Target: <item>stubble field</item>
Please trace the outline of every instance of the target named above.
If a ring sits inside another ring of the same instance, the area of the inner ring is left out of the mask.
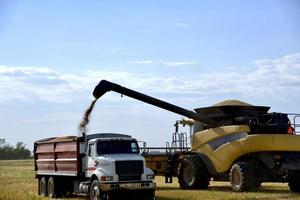
[[[208,190],[185,190],[179,189],[176,178],[174,179],[173,184],[164,184],[164,177],[156,177],[157,186],[156,193],[156,199],[159,200],[210,200],[214,199],[223,200],[251,200],[256,199],[273,200],[300,199],[300,194],[291,193],[288,188],[287,184],[277,183],[263,183],[262,188],[254,192],[236,193],[232,192],[228,183],[220,182],[211,182]],[[0,200],[41,200],[45,199],[50,200],[46,197],[39,197],[37,194],[37,182],[34,177],[33,162],[32,160],[19,160],[17,161],[0,161]],[[62,199],[73,200],[87,199],[87,196],[74,196]]]

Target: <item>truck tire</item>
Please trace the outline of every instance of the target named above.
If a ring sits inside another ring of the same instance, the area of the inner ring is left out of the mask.
[[[253,189],[257,188],[261,185],[256,181],[255,175],[249,163],[245,162],[235,162],[231,168],[230,173],[230,181],[233,191],[238,192],[245,191],[249,191]]]
[[[291,177],[289,180],[289,187],[292,192],[296,192],[299,193],[300,191],[300,177]]]
[[[47,183],[46,176],[45,178],[44,176],[40,178],[39,181],[39,195],[44,196],[48,196],[47,189]]]
[[[58,182],[54,177],[50,177],[48,180],[47,188],[48,194],[49,197],[51,198],[55,198],[59,197],[61,193],[58,186]]]
[[[178,181],[181,188],[188,189],[204,189],[208,188],[210,177],[205,165],[204,164],[200,156],[194,155],[187,155],[189,156],[185,156],[184,160],[179,164],[178,173]]]
[[[91,185],[89,194],[90,198],[90,200],[106,200],[107,195],[104,194],[102,190],[101,192],[100,185],[100,184],[98,180],[97,179],[93,180],[93,181]]]

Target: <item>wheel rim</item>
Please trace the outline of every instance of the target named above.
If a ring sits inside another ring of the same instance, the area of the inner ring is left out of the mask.
[[[232,183],[234,187],[239,188],[241,184],[241,179],[239,171],[235,169],[234,171],[233,169],[232,176]]]
[[[194,177],[193,176],[193,171],[191,166],[185,166],[183,170],[183,177],[184,181],[188,184],[192,184],[190,183],[192,182]]]
[[[96,184],[92,189],[91,193],[92,197],[92,200],[98,200],[100,196],[100,191],[98,186]]]

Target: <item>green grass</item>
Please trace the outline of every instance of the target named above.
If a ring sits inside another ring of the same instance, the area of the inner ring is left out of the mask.
[[[222,182],[211,182],[209,189],[205,190],[185,190],[179,189],[176,178],[172,184],[164,184],[164,177],[156,177],[157,186],[156,193],[156,200],[178,200],[182,199],[189,200],[209,200],[213,199],[224,200],[256,200],[260,199],[267,200],[273,200],[300,199],[300,194],[291,193],[288,188],[287,184],[275,183],[264,183],[261,189],[253,192],[237,193],[232,192],[228,183]],[[37,196],[37,182],[34,177],[33,164],[32,160],[17,160],[11,161],[0,161],[0,200],[41,200],[45,199],[49,200],[49,198],[41,197]],[[87,199],[86,196],[74,196],[64,199],[73,200]]]

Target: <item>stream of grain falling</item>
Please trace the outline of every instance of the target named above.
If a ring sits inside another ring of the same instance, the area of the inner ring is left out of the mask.
[[[95,104],[98,99],[94,99],[91,103],[90,105],[85,112],[82,119],[81,123],[79,125],[79,135],[83,134],[82,133],[86,134],[88,130],[88,125],[90,120],[90,116]]]

